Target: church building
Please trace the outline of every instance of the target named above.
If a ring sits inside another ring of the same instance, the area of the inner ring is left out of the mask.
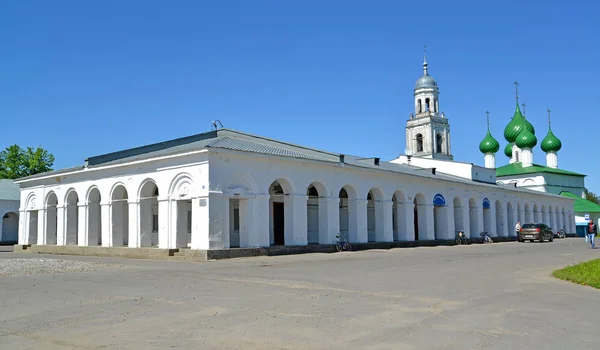
[[[224,128],[177,139],[87,158],[82,165],[18,179],[20,187],[19,245],[75,245],[79,246],[185,248],[201,250],[216,250],[240,247],[301,246],[312,244],[334,244],[340,233],[354,243],[435,240],[453,239],[457,231],[463,230],[467,236],[478,237],[480,232],[487,231],[493,237],[515,237],[515,222],[544,222],[553,227],[565,227],[569,233],[575,230],[573,198],[497,182],[496,169],[453,161],[449,121],[440,110],[439,87],[430,75],[425,61],[423,76],[417,80],[414,91],[415,109],[406,125],[406,154],[388,162],[376,157],[364,157],[329,152]]]

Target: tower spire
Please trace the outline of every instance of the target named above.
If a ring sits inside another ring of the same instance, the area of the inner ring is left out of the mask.
[[[518,104],[518,85],[519,85],[518,81],[516,81],[514,82],[516,89],[516,94],[517,106]]]
[[[428,74],[428,66],[426,58],[426,45],[424,45],[424,59],[423,66],[424,76],[427,76]]]
[[[490,115],[489,111],[484,112],[486,113],[487,127],[488,133],[490,130],[489,113]]]

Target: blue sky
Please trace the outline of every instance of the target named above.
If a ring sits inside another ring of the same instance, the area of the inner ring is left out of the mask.
[[[477,146],[486,133],[485,111],[489,109],[492,133],[504,148],[503,129],[513,115],[515,104],[514,80],[520,81],[520,100],[527,105],[527,117],[535,125],[539,143],[547,132],[547,108],[552,110],[553,130],[563,143],[558,167],[587,174],[586,184],[593,192],[600,192],[600,180],[594,152],[600,123],[598,119],[600,46],[598,40],[600,25],[594,18],[600,7],[592,1],[546,2],[505,1],[499,2],[469,1],[275,1],[39,1],[13,0],[0,3],[0,116],[3,124],[0,148],[13,144],[47,147],[56,157],[55,169],[81,164],[86,157],[211,130],[211,121],[219,118],[225,127],[336,152],[393,159],[405,149],[405,123],[413,108],[413,84],[422,74],[423,44],[427,45],[429,71],[440,86],[440,108],[450,120],[454,159],[484,165]],[[545,157],[538,145],[534,151],[534,162],[545,165]],[[499,151],[496,164],[505,165],[509,160]]]

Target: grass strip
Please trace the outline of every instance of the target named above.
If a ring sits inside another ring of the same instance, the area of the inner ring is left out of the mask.
[[[569,266],[562,269],[556,270],[552,273],[556,278],[587,286],[591,286],[600,289],[600,259],[595,259],[575,265]]]

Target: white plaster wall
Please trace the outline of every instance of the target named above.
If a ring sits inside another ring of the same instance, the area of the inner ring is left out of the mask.
[[[409,164],[413,166],[425,168],[436,168],[436,172],[438,172],[460,177],[469,180],[475,180],[488,183],[495,184],[496,180],[495,169],[489,169],[469,163],[458,162],[438,159],[415,157],[411,157],[410,164],[406,155],[401,155],[397,158],[390,161],[391,163],[402,164]]]

